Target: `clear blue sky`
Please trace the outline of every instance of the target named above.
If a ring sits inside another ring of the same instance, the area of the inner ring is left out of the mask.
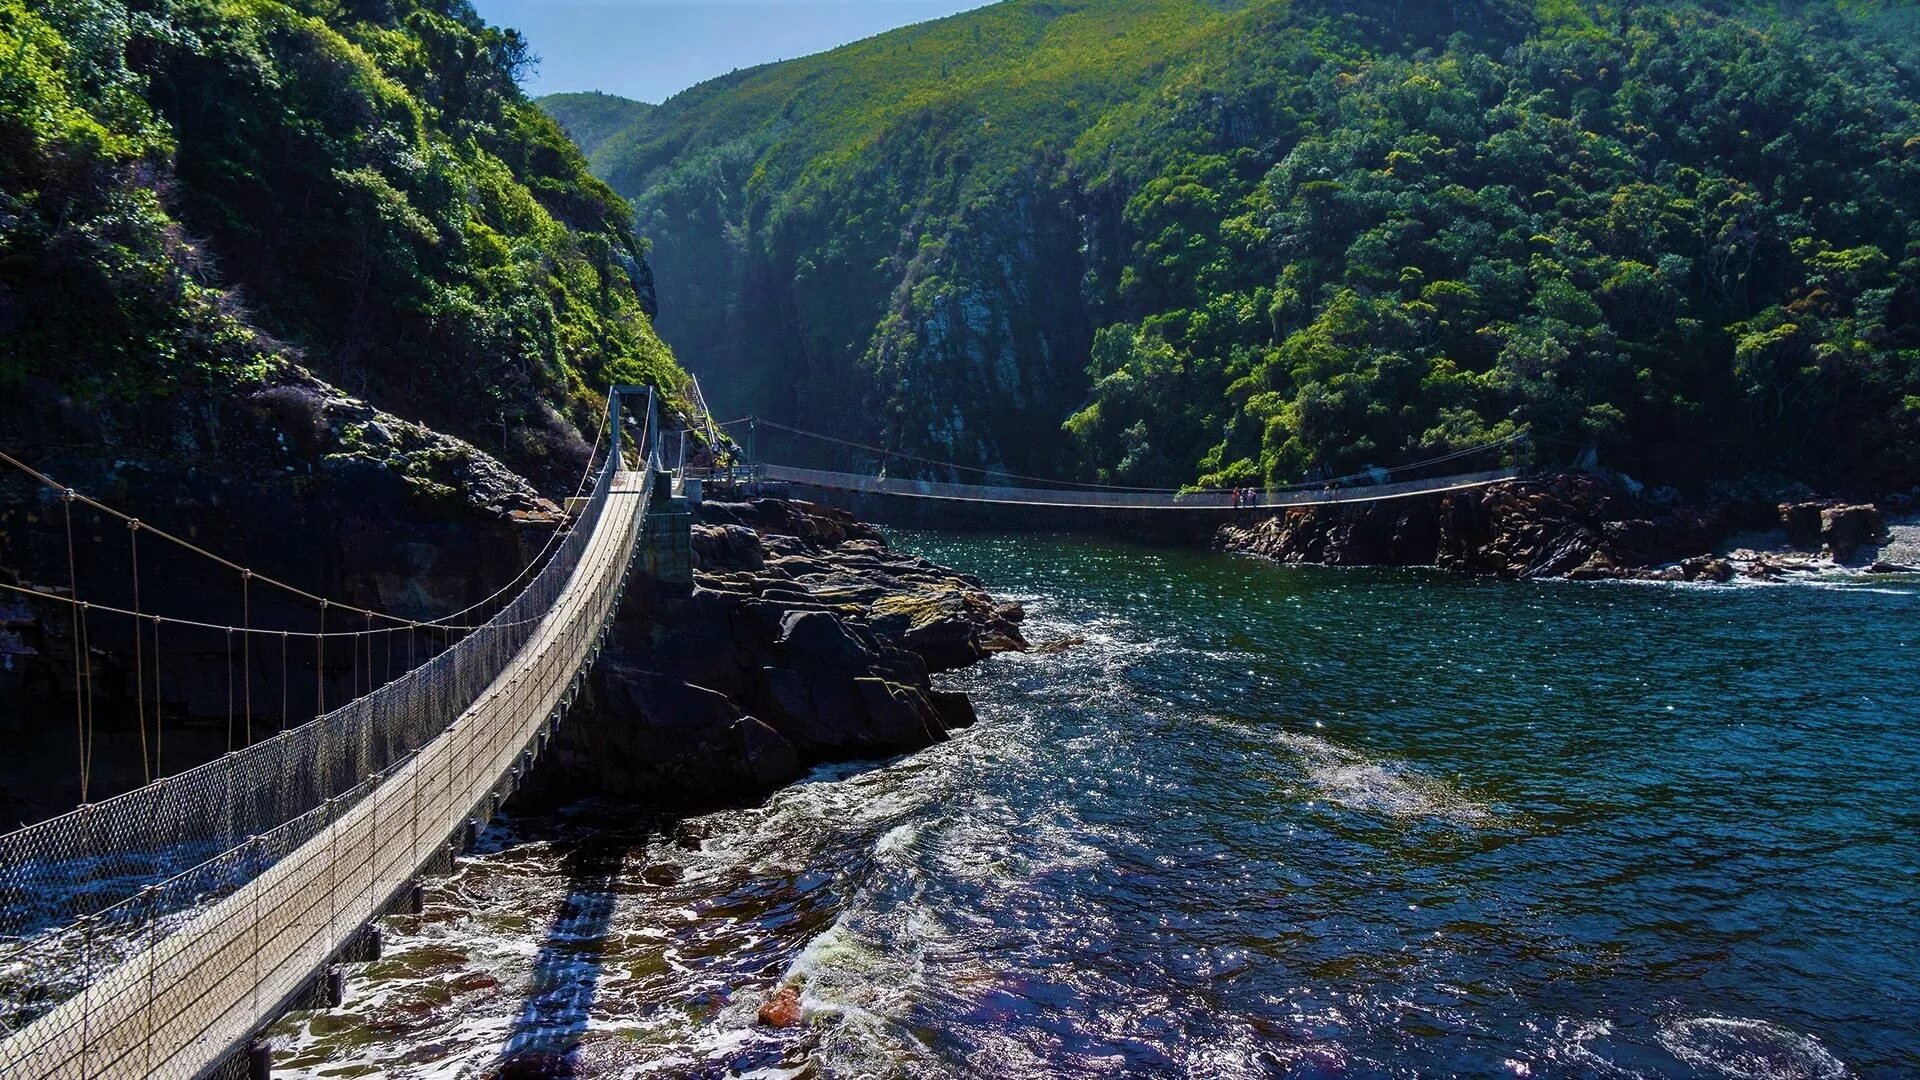
[[[530,94],[597,89],[656,104],[686,87],[735,69],[819,52],[894,28],[984,6],[989,0],[472,0],[477,11],[491,23],[518,28],[542,62],[526,84]]]

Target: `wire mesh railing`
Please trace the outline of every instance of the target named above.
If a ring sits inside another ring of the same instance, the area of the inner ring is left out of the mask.
[[[605,470],[598,491],[548,565],[497,615],[448,649],[401,677],[312,721],[182,773],[0,837],[0,938],[17,939],[45,926],[83,917],[123,899],[144,872],[211,850],[224,850],[310,811],[428,741],[502,671],[565,584],[604,505],[611,470]]]
[[[0,956],[0,987],[13,991],[6,1029],[20,1031],[0,1046],[0,1075],[195,1075],[195,1071],[245,1036],[286,999],[280,983],[301,981],[403,884],[515,764],[506,744],[517,754],[591,662],[626,571],[658,461],[656,413],[650,400],[641,474],[622,472],[618,437],[570,534],[528,586],[488,623],[411,673],[300,728],[124,796],[0,837],[0,929],[12,938],[13,950]],[[365,853],[381,870],[343,896],[335,872],[360,849],[317,851],[349,827],[376,831],[385,822],[387,838]],[[311,860],[327,863],[324,922],[315,915]],[[397,785],[407,785],[403,849],[394,837]],[[183,979],[200,987],[190,1002],[168,987]],[[243,931],[257,939],[244,946],[223,938]],[[428,772],[441,786],[422,790]],[[250,928],[234,920],[250,912]]]

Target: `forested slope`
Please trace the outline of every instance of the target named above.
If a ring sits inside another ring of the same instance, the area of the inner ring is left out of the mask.
[[[0,385],[13,405],[52,397],[111,417],[186,394],[219,396],[259,385],[275,368],[292,362],[391,411],[467,438],[533,476],[569,476],[579,464],[552,459],[583,452],[573,422],[590,425],[610,381],[678,383],[682,376],[650,325],[651,285],[625,203],[589,174],[579,150],[514,84],[527,53],[517,34],[486,26],[462,0],[0,0]]]
[[[653,106],[614,95],[598,92],[578,92],[547,95],[537,100],[540,108],[558,121],[567,133],[585,153],[592,154],[610,138],[631,126],[644,116]]]
[[[1596,446],[1604,461],[1649,480],[1687,485],[1748,476],[1865,490],[1920,480],[1920,100],[1912,15],[1896,5],[1328,0],[1015,0],[808,58],[738,73],[676,96],[597,145],[594,169],[634,202],[662,276],[663,333],[739,407],[941,458],[1137,483],[1288,481],[1313,470],[1410,460],[1531,425],[1549,458]]]

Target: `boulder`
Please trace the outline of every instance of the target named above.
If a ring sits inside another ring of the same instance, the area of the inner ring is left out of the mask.
[[[980,591],[953,578],[943,582],[923,584],[911,590],[891,593],[875,601],[870,607],[870,625],[876,635],[921,656],[930,672],[937,673],[964,667],[992,652],[1024,650],[1027,646],[1017,627],[992,605]]]
[[[1083,636],[1073,635],[1063,635],[1044,642],[1032,648],[1032,652],[1037,655],[1057,655],[1077,646],[1084,645],[1087,639]]]
[[[1680,564],[1680,569],[1685,580],[1724,583],[1732,580],[1735,575],[1735,568],[1729,560],[1723,558],[1708,556],[1700,556],[1684,560]]]
[[[1577,581],[1608,580],[1632,576],[1627,568],[1620,567],[1605,553],[1596,551],[1589,555],[1588,559],[1564,574],[1567,579]]]
[[[1817,549],[1821,544],[1822,525],[1822,512],[1829,505],[1820,502],[1802,501],[1779,504],[1779,523],[1786,535],[1786,541],[1789,546],[1805,550]]]
[[[891,746],[901,749],[914,749],[943,739],[945,733],[931,707],[917,690],[877,678],[858,678],[853,681],[866,714],[867,724],[866,735],[878,746]]]
[[[1878,509],[1872,504],[1829,506],[1820,512],[1820,539],[1829,555],[1835,562],[1844,564],[1852,561],[1863,546],[1884,540],[1887,535],[1886,525]]]
[[[871,666],[876,657],[855,638],[837,616],[827,611],[801,610],[788,613],[782,619],[778,646],[790,656],[834,672],[847,673],[863,670]]]
[[[777,990],[758,1011],[757,1020],[761,1025],[778,1029],[790,1028],[800,1023],[805,1015],[798,990],[795,986],[784,986]]]
[[[586,712],[562,729],[564,769],[540,769],[552,794],[570,801],[591,792],[701,806],[747,803],[820,761],[891,755],[929,745],[976,720],[965,695],[933,690],[929,673],[965,665],[996,651],[1027,648],[1018,628],[1026,613],[1016,604],[996,602],[975,579],[888,549],[881,535],[846,515],[800,502],[757,500],[747,503],[705,503],[695,510],[695,586],[685,601],[668,606],[629,603],[596,670]]]
[[[924,695],[946,729],[955,730],[971,727],[977,722],[977,714],[969,698],[963,693],[953,691],[929,690]]]
[[[735,525],[694,525],[692,531],[692,546],[695,568],[712,572],[729,571],[757,571],[765,568],[766,562],[757,534],[750,529]]]

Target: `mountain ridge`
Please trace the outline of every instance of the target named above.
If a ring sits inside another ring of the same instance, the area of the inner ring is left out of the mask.
[[[593,168],[633,202],[663,276],[663,335],[739,394],[729,404],[958,463],[1132,483],[1267,483],[1449,450],[1531,426],[1569,458],[1581,446],[1648,480],[1691,486],[1744,475],[1874,487],[1920,480],[1920,363],[1908,316],[1920,302],[1911,201],[1916,116],[1911,37],[1892,10],[1827,4],[1319,3],[1067,2],[1003,3],[692,88],[599,145]],[[1610,224],[1622,212],[1662,223],[1640,232]]]

